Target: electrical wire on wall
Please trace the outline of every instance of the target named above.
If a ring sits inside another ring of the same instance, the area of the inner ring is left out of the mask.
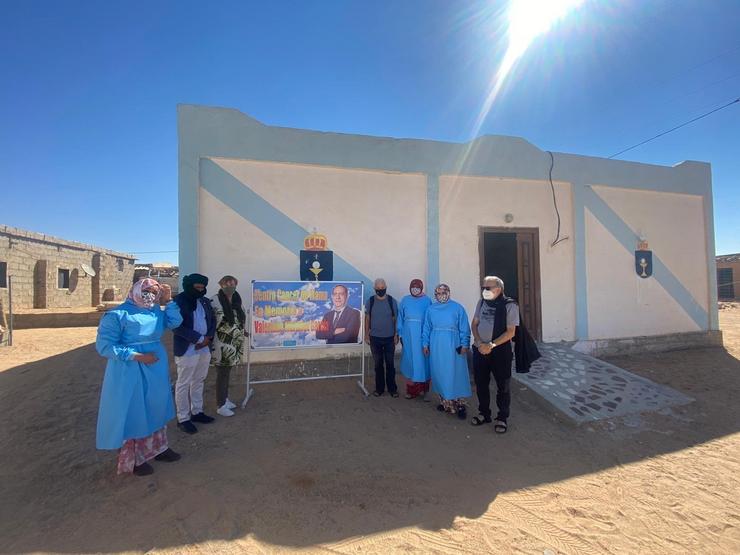
[[[557,228],[556,237],[550,245],[552,247],[568,239],[568,236],[560,237],[561,225],[561,220],[558,207],[557,202],[552,175],[553,170],[554,166],[554,156],[552,152],[548,150],[547,152],[550,157],[549,180],[551,188],[554,207],[557,223]]]

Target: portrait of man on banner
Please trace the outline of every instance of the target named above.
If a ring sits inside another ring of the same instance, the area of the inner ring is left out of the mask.
[[[359,344],[361,339],[361,315],[363,288],[362,282],[336,281],[256,281],[252,281],[252,296],[251,349],[270,349],[320,347],[343,344]]]
[[[316,331],[316,339],[325,339],[327,344],[357,343],[360,330],[361,320],[361,315],[360,311],[348,305],[349,290],[344,284],[338,284],[333,287],[331,296],[333,305],[331,310],[326,312],[319,327]]]

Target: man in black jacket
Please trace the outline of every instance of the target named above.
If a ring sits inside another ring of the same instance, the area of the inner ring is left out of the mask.
[[[208,423],[213,422],[214,418],[203,413],[203,389],[211,358],[210,345],[215,333],[215,319],[210,300],[205,296],[208,277],[198,274],[191,274],[183,277],[183,291],[173,299],[180,309],[183,321],[179,327],[173,330],[174,335],[173,348],[177,372],[177,380],[175,386],[175,401],[179,428],[190,435],[198,431],[193,422]]]
[[[495,276],[486,276],[483,281],[482,290],[482,299],[478,301],[471,328],[474,339],[473,360],[476,391],[479,402],[479,415],[470,420],[472,425],[479,426],[491,422],[490,395],[489,386],[491,373],[493,374],[497,389],[496,400],[498,411],[494,424],[494,430],[498,433],[506,433],[511,400],[510,387],[513,353],[511,341],[520,322],[519,308],[515,301],[504,296],[504,281]]]

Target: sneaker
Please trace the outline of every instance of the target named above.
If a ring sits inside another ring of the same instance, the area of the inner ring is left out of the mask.
[[[466,420],[467,414],[466,407],[464,406],[459,406],[457,410],[457,417],[462,420]]]
[[[163,452],[159,454],[154,457],[156,461],[171,462],[175,462],[181,459],[181,455],[172,450],[173,449],[168,448]]]
[[[224,417],[229,417],[234,416],[234,412],[228,408],[226,404],[224,404],[224,405],[216,410],[217,414]]]
[[[154,468],[145,461],[142,465],[134,466],[133,470],[133,474],[139,476],[143,476],[150,475],[154,472]]]
[[[199,413],[191,416],[191,421],[201,423],[211,423],[215,420],[213,417],[209,416],[202,412]]]
[[[227,398],[224,404],[224,406],[228,409],[235,409],[237,405],[232,402]]]
[[[184,432],[191,435],[197,433],[198,431],[194,424],[189,420],[177,423],[177,427]]]

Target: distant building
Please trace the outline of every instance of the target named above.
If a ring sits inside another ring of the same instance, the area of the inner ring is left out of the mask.
[[[723,301],[740,300],[740,287],[736,287],[737,280],[740,278],[740,253],[730,254],[716,256],[717,272],[718,300]]]
[[[9,305],[8,292],[9,281],[12,277],[13,308],[55,308],[94,307],[105,301],[118,301],[123,299],[129,290],[133,278],[135,257],[131,255],[4,225],[0,225],[0,299],[7,310]]]
[[[133,280],[135,282],[143,278],[150,277],[155,279],[161,283],[166,284],[170,286],[173,294],[179,293],[180,279],[178,266],[167,263],[160,262],[158,263],[141,263],[136,265]]]

